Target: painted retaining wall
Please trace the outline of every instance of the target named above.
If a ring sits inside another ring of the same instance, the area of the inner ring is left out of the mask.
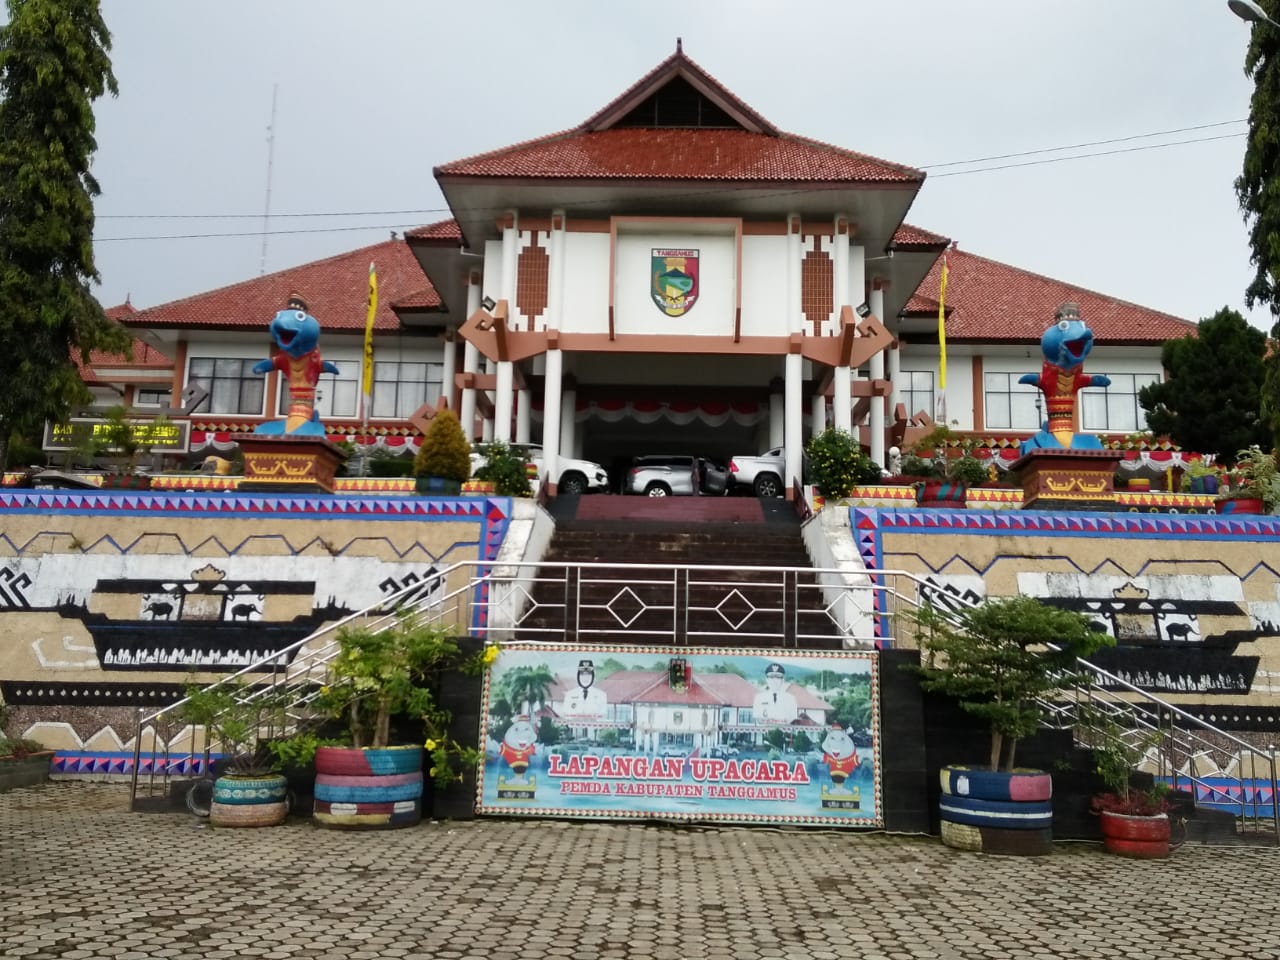
[[[237,670],[319,628],[417,582],[443,594],[466,584],[466,570],[446,581],[438,573],[458,561],[496,558],[513,514],[510,498],[469,497],[258,495],[227,493],[126,493],[0,490],[0,691],[8,712],[7,733],[31,737],[56,750],[54,773],[121,773],[129,766],[138,708],[155,709],[179,698],[184,681]]]

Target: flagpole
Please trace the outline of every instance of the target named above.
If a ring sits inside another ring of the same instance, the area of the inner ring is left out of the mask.
[[[943,426],[948,425],[946,387],[946,369],[947,365],[945,325],[945,295],[948,276],[948,266],[947,259],[944,253],[942,260],[940,283],[938,319],[939,363],[939,399],[936,412],[940,415]]]
[[[375,264],[371,261],[369,269],[369,292],[363,353],[361,415],[361,441],[367,440],[369,415],[372,402],[373,374],[373,331],[378,299]],[[362,450],[360,477],[367,476],[367,442],[362,442]]]

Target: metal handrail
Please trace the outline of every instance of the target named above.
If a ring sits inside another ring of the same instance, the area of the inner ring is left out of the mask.
[[[864,650],[892,645],[899,611],[919,607],[935,586],[909,570],[766,566],[744,568],[713,564],[682,564],[522,561],[502,562],[470,560],[452,564],[427,583],[414,583],[212,684],[216,686],[254,680],[245,696],[250,701],[293,689],[286,723],[306,723],[306,709],[321,687],[328,663],[338,651],[338,632],[356,622],[377,631],[407,613],[418,623],[444,623],[508,645],[625,635],[640,618],[619,613],[613,603],[626,598],[650,615],[639,634],[680,645],[727,637],[752,646],[800,647],[818,639]],[[1122,716],[1130,729],[1161,732],[1156,772],[1177,787],[1184,780],[1216,807],[1223,790],[1193,768],[1178,771],[1175,758],[1227,753],[1234,745],[1240,785],[1239,818],[1259,826],[1261,802],[1246,799],[1244,770],[1245,758],[1269,763],[1271,821],[1280,842],[1280,810],[1275,747],[1267,752],[1081,658],[1077,665],[1092,681],[1044,704],[1050,725],[1074,730],[1081,743],[1099,735],[1081,714],[1081,706],[1103,707],[1109,716]],[[185,704],[185,698],[149,714],[140,711],[134,745],[131,793],[137,797],[144,729],[153,730]],[[782,630],[743,627],[759,613],[782,625]],[[461,570],[468,571],[463,585],[438,595],[438,588]],[[751,613],[741,619],[724,607],[735,594]],[[151,787],[158,773],[167,785],[172,762],[150,766]],[[607,628],[592,625],[583,615],[613,616]],[[699,598],[718,589],[728,598],[716,604]],[[604,602],[588,593],[611,587],[617,591]],[[552,613],[549,625],[534,622],[538,612]],[[821,601],[803,609],[801,599],[817,596]],[[954,622],[954,611],[936,606],[941,615]],[[963,598],[951,596],[949,603],[974,606]],[[207,770],[210,744],[205,741],[202,751]],[[535,584],[542,584],[541,599],[534,599]],[[716,626],[709,630],[698,618]]]

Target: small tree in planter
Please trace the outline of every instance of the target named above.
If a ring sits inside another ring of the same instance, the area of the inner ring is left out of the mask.
[[[973,437],[963,437],[946,425],[939,425],[918,442],[902,463],[902,470],[905,475],[909,468],[923,478],[916,486],[917,502],[923,506],[964,507],[967,501],[967,490],[989,480],[990,465],[972,454],[977,442]],[[948,454],[953,448],[959,450],[960,456],[953,457]]]
[[[1105,849],[1119,855],[1147,859],[1164,858],[1169,855],[1171,831],[1167,785],[1157,782],[1147,789],[1132,785],[1134,771],[1149,749],[1159,742],[1161,734],[1158,730],[1136,731],[1121,730],[1111,719],[1094,719],[1091,731],[1098,742],[1092,747],[1097,773],[1110,790],[1093,796],[1091,809],[1100,816]]]
[[[811,438],[807,447],[808,467],[810,476],[819,493],[826,499],[836,499],[848,496],[857,485],[878,482],[882,474],[879,465],[863,452],[861,446],[849,432],[832,427]]]
[[[476,767],[482,757],[478,750],[460,745],[448,735],[449,713],[439,706],[433,689],[449,669],[471,674],[480,674],[498,653],[495,645],[474,656],[465,656],[454,639],[438,628],[413,622],[411,615],[401,614],[389,628],[344,627],[338,634],[339,653],[329,662],[329,677],[313,705],[319,713],[346,723],[351,747],[319,747],[315,756],[317,774],[315,816],[322,825],[335,827],[408,826],[421,819],[423,745],[392,746],[392,718],[406,716],[422,721],[429,764],[427,773],[438,788],[460,780],[464,769]],[[352,776],[363,778],[359,785],[349,782]]]
[[[478,480],[491,481],[494,485],[494,492],[501,496],[530,497],[532,492],[529,480],[528,461],[509,445],[501,442],[494,442],[482,446],[479,451],[485,463],[475,471],[474,478]]]
[[[1080,681],[1076,660],[1115,642],[1109,635],[1093,630],[1088,616],[1048,605],[1034,598],[1021,596],[990,600],[949,617],[928,606],[914,616],[923,658],[917,668],[923,689],[955,699],[963,710],[988,721],[990,735],[987,767],[949,766],[942,769],[943,796],[940,804],[944,842],[964,848],[1013,853],[1048,852],[1052,835],[1051,778],[1047,772],[1015,769],[1017,742],[1035,733],[1044,719],[1043,699]],[[1010,826],[1029,832],[1010,838],[1004,834]]]
[[[203,727],[209,744],[217,743],[222,750],[224,773],[215,780],[208,815],[213,826],[267,826],[281,824],[288,815],[287,780],[279,771],[279,761],[259,735],[270,713],[276,708],[274,698],[253,695],[252,688],[237,678],[207,686],[188,685],[185,698],[179,708],[180,717],[192,725]]]
[[[438,411],[433,418],[414,461],[413,473],[418,479],[416,488],[419,493],[459,494],[462,483],[470,477],[470,448],[457,417],[451,410],[445,408]]]
[[[1239,451],[1235,464],[1227,473],[1228,489],[1220,489],[1215,505],[1218,513],[1274,513],[1280,505],[1280,475],[1275,454],[1255,446]]]

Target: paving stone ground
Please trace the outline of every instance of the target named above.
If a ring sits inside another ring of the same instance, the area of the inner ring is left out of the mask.
[[[871,834],[500,820],[441,823],[388,832],[327,832],[299,818],[280,827],[254,830],[214,829],[185,814],[130,814],[125,786],[64,781],[0,794],[0,957],[135,960],[154,957],[358,960],[391,957],[455,960],[837,960],[1121,958],[1125,960],[1280,958],[1280,848],[1184,846],[1165,862],[1130,861],[1107,855],[1095,844],[1060,844],[1049,858],[1005,858],[949,850],[935,839]]]

